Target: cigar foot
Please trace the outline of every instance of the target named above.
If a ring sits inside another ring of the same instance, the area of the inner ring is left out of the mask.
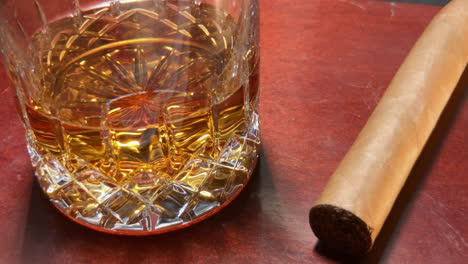
[[[311,227],[314,233],[326,247],[343,254],[354,256],[361,256],[368,252],[372,246],[371,229],[365,222],[351,212],[332,205],[316,205],[310,210],[309,219]]]

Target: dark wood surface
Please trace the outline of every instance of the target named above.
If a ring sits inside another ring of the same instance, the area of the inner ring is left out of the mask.
[[[6,75],[1,70],[0,109],[2,116],[0,135],[2,150],[0,154],[0,263],[336,263],[350,261],[329,252],[318,243],[308,224],[308,210],[364,124],[407,53],[439,7],[360,0],[297,0],[285,1],[261,0],[261,116],[263,148],[259,165],[250,183],[236,199],[219,213],[200,223],[185,229],[166,234],[148,237],[121,237],[104,234],[79,226],[57,212],[42,194],[33,176],[24,144],[24,134],[13,104],[13,89],[8,83]],[[468,107],[466,103],[468,78],[466,73],[424,151],[414,168],[374,248],[367,257],[358,261],[365,263],[468,263],[468,194],[467,190],[468,152]]]
[[[419,4],[434,5],[443,6],[452,0],[376,0],[379,1],[397,2],[406,3]]]

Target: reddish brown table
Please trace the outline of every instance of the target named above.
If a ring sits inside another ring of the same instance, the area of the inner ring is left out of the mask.
[[[25,149],[22,128],[16,114],[12,98],[13,88],[9,87],[4,72],[0,76],[2,82],[0,112],[4,120],[1,124],[0,181],[0,263],[335,263],[341,259],[322,248],[308,226],[308,210],[371,113],[395,72],[412,45],[439,8],[435,7],[362,0],[298,0],[284,1],[262,0],[262,36],[261,107],[263,148],[260,164],[251,182],[236,200],[216,215],[187,229],[151,237],[120,237],[98,233],[75,224],[58,213],[48,202],[33,179],[33,174]],[[468,77],[465,73],[465,78],[457,89],[439,124],[411,174],[373,250],[362,262],[411,263],[468,263],[468,194],[467,190],[468,152],[468,108],[466,104]]]

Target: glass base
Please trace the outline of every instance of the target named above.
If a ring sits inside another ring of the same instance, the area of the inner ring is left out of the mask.
[[[28,148],[31,159],[36,169],[36,176],[41,187],[52,203],[58,210],[77,223],[102,232],[124,235],[147,235],[163,233],[189,226],[202,220],[217,212],[224,207],[237,196],[247,183],[255,166],[258,156],[258,143],[245,136],[234,136],[226,145],[216,161],[195,157],[189,160],[172,180],[158,176],[157,172],[140,171],[124,182],[119,182],[105,175],[96,169],[86,169],[81,171],[77,168],[82,160],[75,158],[76,164],[62,163],[51,154],[38,153],[37,149],[30,144]]]
[[[133,231],[135,230],[130,231],[122,229],[111,229],[103,228],[98,225],[92,224],[74,217],[67,213],[67,211],[60,207],[56,204],[52,198],[50,200],[56,209],[65,216],[76,223],[97,231],[112,234],[118,235],[133,236],[144,236],[155,235],[169,232],[177,230],[188,227],[192,225],[200,222],[206,219],[215,214],[233,201],[237,197],[247,184],[251,177],[248,177],[246,182],[241,186],[237,190],[231,197],[222,204],[218,206],[212,208],[208,211],[201,215],[196,218],[176,224],[145,231]]]

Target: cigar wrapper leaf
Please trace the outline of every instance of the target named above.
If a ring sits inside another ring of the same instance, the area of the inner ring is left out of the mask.
[[[413,166],[437,122],[467,64],[468,58],[468,0],[453,0],[438,13],[415,44],[399,69],[368,121],[332,176],[310,212],[309,216],[311,227],[316,236],[329,248],[350,255],[362,255],[370,250]]]

